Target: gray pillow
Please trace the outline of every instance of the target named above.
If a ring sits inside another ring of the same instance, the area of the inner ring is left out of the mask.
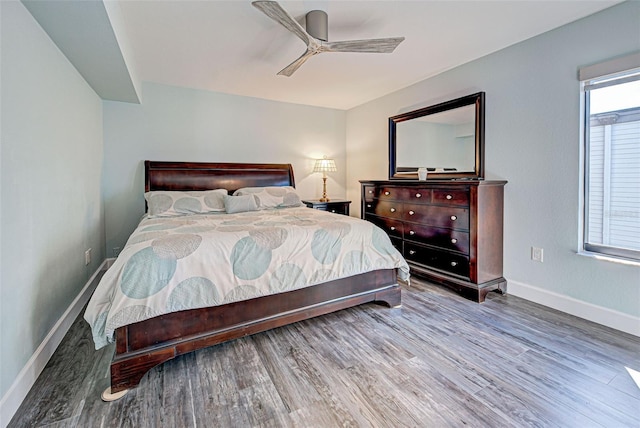
[[[147,202],[148,210],[149,217],[169,217],[204,213],[221,212],[225,211],[223,196],[228,194],[226,188],[206,191],[156,191],[146,192],[144,196]]]
[[[226,212],[230,214],[235,213],[253,211],[258,211],[258,206],[257,201],[254,195],[248,194],[250,195],[234,196],[224,195],[224,201]]]

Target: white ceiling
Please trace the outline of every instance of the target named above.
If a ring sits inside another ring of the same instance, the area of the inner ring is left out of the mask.
[[[392,54],[326,53],[313,57],[291,77],[275,76],[279,71],[303,53],[306,47],[302,41],[252,6],[249,0],[215,1],[173,0],[119,1],[107,0],[107,10],[118,4],[122,22],[115,31],[119,44],[128,46],[130,72],[138,80],[288,102],[341,109],[351,108],[439,73],[619,3],[619,0],[513,1],[364,1],[323,0],[319,1],[280,1],[281,5],[304,26],[304,16],[309,10],[322,9],[329,14],[329,41],[402,36],[406,38]],[[27,6],[41,24],[46,18],[33,13],[38,6]],[[67,30],[77,19],[63,24]],[[52,3],[23,0],[26,5],[33,3]],[[94,53],[100,44],[95,42],[91,49]]]

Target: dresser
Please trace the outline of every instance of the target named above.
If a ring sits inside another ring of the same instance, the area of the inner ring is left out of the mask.
[[[466,297],[482,303],[487,293],[494,290],[506,293],[507,284],[503,274],[503,198],[505,181],[473,180],[394,181],[368,181],[361,182],[362,198],[362,218],[375,224],[386,232],[394,245],[403,255],[411,267],[412,274],[449,287]]]

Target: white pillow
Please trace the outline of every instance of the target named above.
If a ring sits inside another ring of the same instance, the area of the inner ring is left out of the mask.
[[[274,208],[297,207],[303,205],[300,198],[293,187],[289,186],[275,186],[273,187],[247,187],[239,189],[234,192],[234,195],[239,196],[251,194],[257,198],[259,210]]]
[[[146,192],[144,196],[148,207],[148,213],[150,217],[165,217],[180,216],[190,214],[218,212],[225,212],[224,196],[228,194],[227,189],[215,189],[217,190],[199,191],[156,191]]]

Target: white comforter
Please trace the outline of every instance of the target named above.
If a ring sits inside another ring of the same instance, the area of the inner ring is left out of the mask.
[[[113,341],[114,331],[119,327],[167,313],[188,309],[213,306],[304,287],[373,270],[397,268],[400,279],[406,280],[409,276],[408,265],[383,231],[371,223],[351,217],[300,207],[231,214],[195,215],[165,218],[143,219],[112,266],[105,274],[93,295],[85,313],[85,318],[91,326],[96,349]]]

